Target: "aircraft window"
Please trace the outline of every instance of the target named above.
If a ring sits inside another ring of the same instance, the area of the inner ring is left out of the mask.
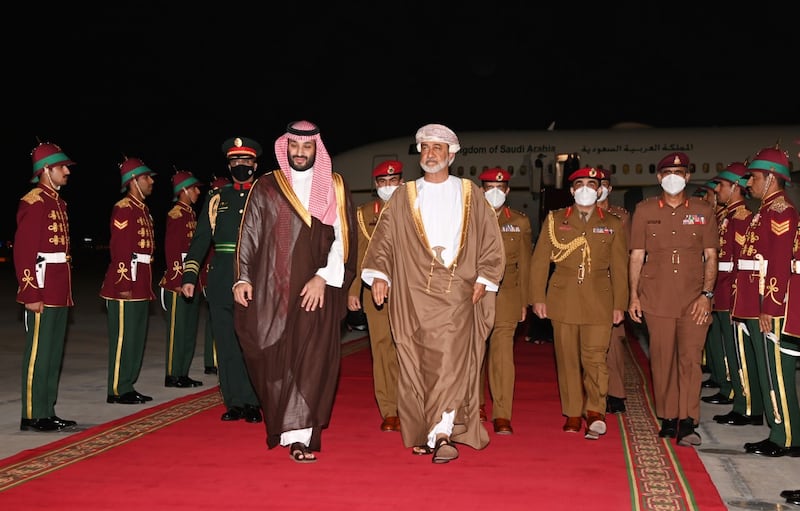
[[[508,166],[506,169],[509,174],[514,175],[514,167],[512,166]]]
[[[527,169],[528,168],[524,165],[521,165],[519,169],[519,174],[522,176],[526,175]]]
[[[623,164],[623,174],[628,175],[630,172],[630,165],[628,164]]]
[[[723,164],[721,162],[717,162],[716,165],[716,169],[717,173],[721,172],[725,168]]]
[[[456,174],[459,176],[463,176],[464,172],[464,170],[463,166],[458,166],[456,170]]]
[[[421,153],[417,150],[416,145],[416,143],[411,143],[409,146],[408,154],[411,155],[418,155]]]
[[[476,169],[473,165],[470,169],[470,174],[471,176],[475,176],[477,172],[476,173]]]
[[[703,171],[703,172],[707,174],[710,170],[710,165],[707,163],[703,163],[702,167]]]
[[[635,170],[636,174],[642,174],[643,170],[642,165],[640,164],[636,164],[636,166]]]
[[[655,164],[650,164],[648,169],[650,174],[655,174],[656,170],[656,168]],[[641,165],[639,164],[638,164],[639,166]]]
[[[689,173],[691,174],[695,174],[696,172],[696,166],[694,163],[690,163],[689,168]]]

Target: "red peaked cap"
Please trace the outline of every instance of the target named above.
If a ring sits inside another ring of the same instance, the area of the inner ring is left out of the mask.
[[[597,168],[593,167],[585,167],[577,170],[572,173],[567,179],[571,182],[580,178],[590,178],[600,180],[605,178],[605,174],[602,169]]]
[[[372,172],[372,176],[375,178],[383,176],[387,176],[398,175],[402,173],[403,164],[399,161],[395,160],[386,160],[377,165]]]
[[[503,169],[499,167],[494,167],[486,170],[479,175],[479,180],[485,182],[509,182],[511,178],[510,173]]]

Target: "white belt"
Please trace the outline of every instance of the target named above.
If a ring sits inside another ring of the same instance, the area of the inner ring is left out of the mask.
[[[760,261],[758,260],[745,260],[739,259],[737,262],[737,267],[739,270],[752,271],[761,271],[766,272],[768,265],[768,260],[765,259]]]
[[[131,261],[131,280],[135,282],[137,279],[137,268],[139,263],[144,264],[150,264],[151,260],[151,254],[133,253]]]
[[[733,271],[734,266],[733,262],[729,261],[730,262],[719,262],[718,265],[718,271],[725,272],[729,272]]]
[[[791,273],[798,274],[800,274],[800,260],[792,260],[791,263]]]
[[[36,273],[37,284],[39,288],[43,288],[45,284],[45,272],[47,264],[61,264],[69,262],[66,252],[47,253],[37,252],[35,273]]]

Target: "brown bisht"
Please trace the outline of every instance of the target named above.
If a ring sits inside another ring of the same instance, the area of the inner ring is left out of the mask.
[[[344,248],[344,281],[341,287],[326,286],[323,308],[308,312],[301,308],[301,289],[328,261],[328,254],[334,240],[334,228],[311,216],[298,199],[280,170],[259,177],[251,190],[245,208],[240,229],[234,281],[244,280],[252,284],[254,294],[248,308],[234,303],[235,325],[250,377],[263,409],[269,449],[279,445],[281,432],[313,427],[309,448],[318,451],[321,447],[321,432],[329,423],[339,375],[341,346],[341,323],[347,311],[347,293],[355,274],[357,252],[356,248],[355,211],[349,189],[338,174],[333,174]]]

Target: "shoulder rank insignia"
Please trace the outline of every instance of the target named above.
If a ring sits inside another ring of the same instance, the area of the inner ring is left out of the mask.
[[[36,202],[43,202],[43,199],[41,197],[42,189],[37,187],[29,191],[26,195],[22,197],[22,200],[29,204],[32,204]]]

